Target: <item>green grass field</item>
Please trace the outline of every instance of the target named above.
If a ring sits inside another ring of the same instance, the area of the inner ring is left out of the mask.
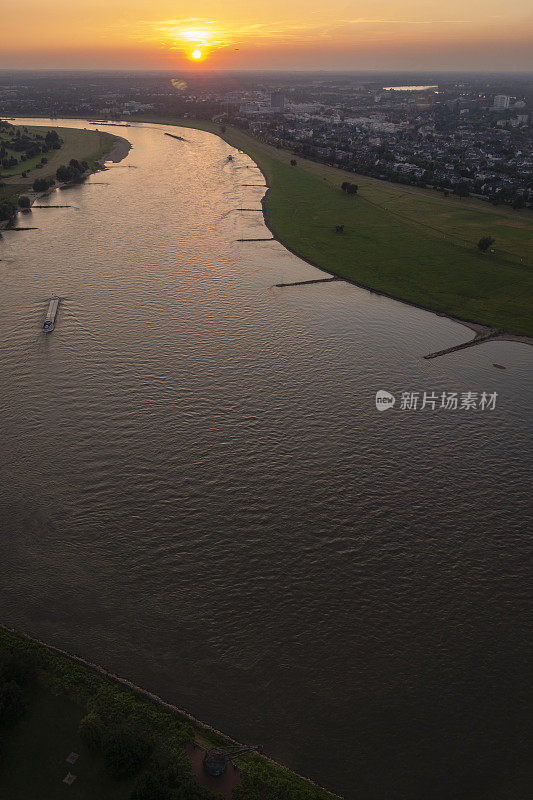
[[[4,177],[0,179],[8,183],[15,179],[17,183],[30,185],[36,177],[45,177],[53,174],[61,164],[68,164],[71,159],[75,158],[81,161],[86,160],[93,168],[96,161],[108,152],[112,147],[117,137],[110,134],[91,129],[84,130],[47,126],[27,126],[28,132],[32,134],[40,133],[44,135],[50,130],[56,130],[63,141],[60,150],[51,150],[45,155],[49,162],[40,169],[35,169],[36,164],[40,162],[42,156],[37,156],[25,162],[20,162],[14,167],[8,169],[0,167],[0,172]],[[28,178],[22,178],[21,173],[29,170]],[[22,130],[24,126],[14,126],[16,131],[17,127]],[[0,130],[0,139],[5,138]],[[9,152],[17,157],[21,154]]]
[[[533,212],[526,210],[517,212],[507,207],[494,207],[474,199],[446,198],[434,191],[388,183],[296,157],[297,167],[290,167],[291,153],[273,148],[230,126],[223,133],[218,125],[205,121],[153,118],[148,121],[198,128],[216,133],[234,146],[247,152],[261,168],[270,187],[264,202],[268,223],[274,233],[289,249],[315,265],[366,287],[457,318],[492,326],[518,334],[533,335]],[[494,253],[481,254],[476,247],[477,241],[486,234],[495,238]],[[345,179],[359,184],[357,196],[346,196],[339,187]],[[344,234],[334,233],[337,223],[345,226]]]

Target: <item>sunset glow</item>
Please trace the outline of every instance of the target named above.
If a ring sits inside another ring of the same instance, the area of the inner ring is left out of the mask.
[[[15,3],[7,4],[2,13],[2,41],[0,67],[67,67],[170,68],[207,58],[214,69],[386,69],[444,69],[452,61],[457,68],[488,69],[531,69],[532,14],[527,0],[509,0],[503,14],[500,0],[486,0],[482,6],[451,0],[445,6],[436,0],[385,0],[378,10],[373,0],[361,0],[357,3],[333,0],[326,7],[321,0],[274,1],[260,6],[230,0],[222,7],[212,0],[200,3],[185,0],[179,5],[180,17],[176,17],[176,4],[167,0],[132,0],[125,6],[122,0],[95,0],[91,3],[62,0],[27,0],[23,17]]]

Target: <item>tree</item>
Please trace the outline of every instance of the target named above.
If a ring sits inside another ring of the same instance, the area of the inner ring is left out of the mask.
[[[28,652],[15,650],[10,652],[4,659],[0,666],[0,675],[3,680],[7,682],[14,682],[21,687],[23,687],[30,683],[36,674],[36,659],[34,655]],[[21,199],[19,197],[19,205]],[[27,198],[29,205],[29,198]]]
[[[25,195],[23,195],[18,198],[18,203],[19,207],[24,208],[30,208],[31,206],[31,202],[29,197]]]
[[[57,149],[61,146],[61,140],[56,130],[51,130],[46,133],[45,140],[48,146]]]
[[[295,159],[291,159],[290,161],[290,165],[294,167],[295,166],[297,165],[297,161]]]
[[[15,216],[16,210],[15,206],[10,201],[4,200],[6,201],[0,201],[0,221],[11,220]]]
[[[71,181],[73,179],[75,172],[70,166],[62,165],[56,170],[56,177],[59,182],[64,183]]]
[[[143,766],[151,752],[151,744],[143,735],[131,728],[122,727],[112,729],[105,733],[102,740],[102,752],[107,772],[117,778],[125,778],[135,775]]]
[[[101,750],[104,733],[104,726],[99,716],[94,713],[90,713],[81,719],[78,729],[78,733],[81,739],[91,752],[97,752]]]
[[[341,189],[347,194],[353,195],[357,193],[358,189],[358,185],[347,181],[346,181],[341,184]]]
[[[10,727],[14,725],[23,715],[26,709],[26,705],[22,690],[18,684],[13,681],[8,681],[0,685],[0,725]]]
[[[131,800],[174,800],[180,796],[174,790],[174,789],[160,772],[150,771],[143,774],[140,778],[134,790],[131,795]]]
[[[495,241],[494,237],[488,236],[484,236],[478,241],[477,246],[479,250],[483,253],[487,251]]]
[[[46,178],[36,178],[33,183],[33,190],[36,192],[43,192],[55,184],[55,179],[51,177]]]
[[[344,231],[344,224],[338,224],[340,225],[336,225],[335,228],[336,233],[343,233]]]
[[[458,182],[453,188],[454,194],[460,197],[465,197],[469,196],[469,187],[468,183],[464,182]]]

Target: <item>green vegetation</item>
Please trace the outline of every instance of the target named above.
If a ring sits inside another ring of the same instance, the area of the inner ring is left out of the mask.
[[[485,236],[480,239],[477,244],[478,249],[482,252],[485,252],[494,244],[495,240],[490,236]]]
[[[111,150],[117,138],[107,133],[91,130],[81,130],[65,128],[52,128],[37,126],[18,126],[5,122],[0,122],[0,221],[10,219],[16,211],[19,197],[29,191],[44,191],[54,184],[59,169],[69,170],[73,163],[88,169],[94,169],[98,161]],[[76,174],[69,177],[57,178],[62,181],[67,180],[76,180]]]
[[[433,191],[393,184],[357,175],[357,190],[347,191],[346,171],[298,158],[298,169],[291,168],[292,154],[270,146],[237,129],[202,120],[137,117],[145,120],[196,128],[216,133],[230,144],[247,152],[261,168],[270,187],[263,203],[269,226],[277,237],[296,254],[327,271],[344,277],[366,287],[429,309],[469,321],[490,325],[517,334],[533,335],[533,280],[531,264],[533,253],[533,214],[528,210],[517,211],[507,207],[494,207],[472,198],[463,199],[455,195],[445,197]],[[485,235],[495,239],[494,252],[481,253],[476,243]],[[342,226],[343,236],[336,235],[338,226]]]
[[[184,716],[147,699],[141,694],[24,636],[0,629],[0,797],[21,800],[39,796],[39,800],[54,800],[65,795],[64,777],[71,771],[77,779],[68,789],[68,796],[77,800],[216,800],[219,796],[197,785],[185,747],[195,739],[205,747],[224,745],[225,741],[200,726],[195,726]],[[330,800],[330,795],[257,755],[240,758],[242,780],[233,793],[234,800]],[[72,751],[80,755],[74,766],[65,760]]]

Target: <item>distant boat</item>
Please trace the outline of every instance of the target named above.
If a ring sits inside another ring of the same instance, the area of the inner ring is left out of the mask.
[[[50,332],[54,330],[54,324],[57,313],[60,298],[54,295],[50,300],[45,319],[43,326],[43,331],[46,333]]]

